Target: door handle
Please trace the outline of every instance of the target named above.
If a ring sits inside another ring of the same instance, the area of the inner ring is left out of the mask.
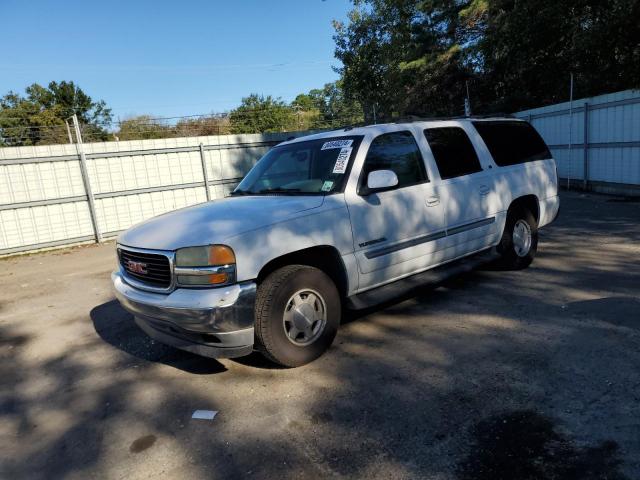
[[[490,193],[490,189],[489,187],[485,185],[481,185],[479,188],[479,191],[480,195],[485,196],[489,194]]]
[[[431,196],[426,199],[426,205],[429,207],[437,206],[440,202],[440,198],[437,196]]]

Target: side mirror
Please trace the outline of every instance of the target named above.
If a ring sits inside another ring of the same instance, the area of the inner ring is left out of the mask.
[[[367,187],[368,193],[372,193],[378,191],[390,189],[398,185],[398,178],[396,174],[391,170],[377,170],[369,173],[367,180]]]

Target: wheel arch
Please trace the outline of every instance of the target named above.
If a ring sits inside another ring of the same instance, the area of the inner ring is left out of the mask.
[[[531,212],[538,223],[540,219],[540,204],[539,200],[537,196],[533,194],[529,194],[514,199],[509,206],[508,213],[510,213],[515,210],[519,208],[525,208]]]
[[[289,265],[308,265],[319,269],[332,279],[342,298],[346,296],[348,289],[348,280],[346,268],[340,254],[335,247],[327,245],[320,245],[288,253],[271,260],[262,267],[257,277],[257,283],[260,284],[269,274],[282,267]]]

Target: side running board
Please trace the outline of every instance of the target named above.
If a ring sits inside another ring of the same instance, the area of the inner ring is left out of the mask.
[[[436,285],[450,278],[472,270],[480,266],[492,262],[500,257],[495,248],[490,248],[483,251],[454,261],[412,276],[348,297],[346,303],[347,308],[358,310],[371,307],[405,295],[419,287],[427,285]]]

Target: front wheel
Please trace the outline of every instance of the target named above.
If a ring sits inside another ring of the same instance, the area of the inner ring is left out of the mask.
[[[341,310],[340,296],[332,280],[322,271],[313,267],[302,265],[291,265],[279,269],[270,274],[260,285],[257,293],[255,314],[256,318],[255,330],[258,349],[269,359],[283,366],[294,367],[306,364],[321,356],[332,344],[340,324]]]
[[[515,270],[523,269],[529,266],[532,262],[537,251],[538,237],[537,221],[531,212],[527,209],[522,208],[513,210],[508,213],[504,232],[500,243],[498,246],[498,251],[501,255],[501,264],[507,268]]]

